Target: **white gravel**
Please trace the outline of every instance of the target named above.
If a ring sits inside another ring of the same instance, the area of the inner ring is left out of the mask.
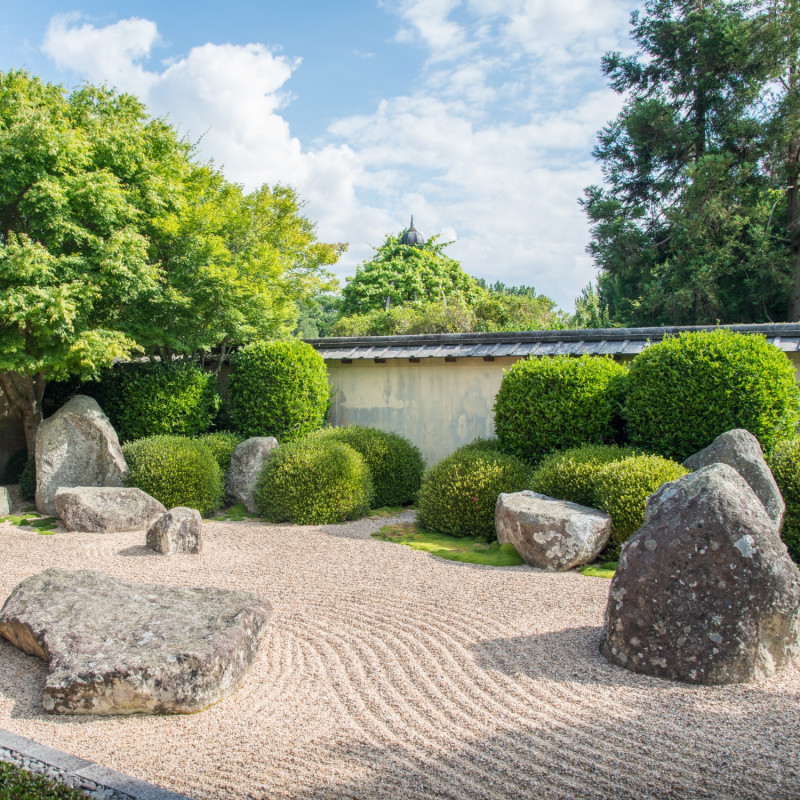
[[[144,548],[144,533],[90,534],[60,532],[52,537],[0,523],[0,603],[23,578],[52,566],[96,569],[126,580],[249,590],[270,599],[276,611],[253,668],[235,695],[202,713],[187,716],[65,717],[46,715],[40,702],[46,665],[0,639],[0,727],[200,800],[251,798],[453,798],[607,799],[690,798],[787,800],[800,798],[800,665],[756,686],[698,688],[636,675],[611,665],[598,652],[608,581],[572,573],[552,574],[524,567],[498,569],[450,562],[368,536],[389,520],[375,519],[328,527],[275,526],[256,522],[205,523],[203,555],[162,556]]]

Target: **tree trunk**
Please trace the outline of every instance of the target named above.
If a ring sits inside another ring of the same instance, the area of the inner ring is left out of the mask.
[[[28,455],[32,457],[35,453],[36,433],[43,417],[42,408],[42,400],[46,384],[46,377],[40,373],[33,375],[23,375],[13,372],[0,373],[0,386],[12,407],[20,411],[22,415]]]

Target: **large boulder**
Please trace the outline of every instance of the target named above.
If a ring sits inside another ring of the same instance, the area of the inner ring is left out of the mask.
[[[79,395],[70,400],[54,414],[40,424],[36,436],[36,506],[40,513],[51,516],[57,514],[54,500],[56,490],[61,487],[88,486],[123,486],[129,471],[115,431],[95,400],[87,396]]]
[[[526,563],[543,569],[563,571],[593,561],[607,543],[611,530],[611,518],[603,512],[579,504],[552,498],[527,490],[519,493],[500,493],[495,510],[495,525],[499,543],[512,543]]]
[[[99,532],[118,532],[148,529],[152,523],[166,512],[166,507],[139,488],[128,488],[80,486],[71,488],[59,488],[54,495],[55,509],[68,531]]]
[[[184,507],[176,507],[171,509],[153,523],[147,533],[146,540],[147,546],[156,551],[164,554],[189,553],[194,554],[202,552],[202,521],[200,513],[195,509]]]
[[[271,614],[271,604],[247,592],[123,582],[95,571],[52,568],[21,581],[0,610],[0,634],[22,651],[50,662],[43,692],[43,706],[47,712],[72,714],[188,713],[203,710],[234,692],[257,655],[258,641]]]
[[[232,454],[230,465],[226,477],[226,493],[230,501],[234,503],[243,503],[250,513],[258,513],[255,497],[256,485],[261,471],[272,450],[278,446],[278,441],[273,437],[252,437],[237,445]]]
[[[9,490],[5,487],[0,487],[0,518],[10,514],[12,505]]]
[[[663,486],[649,498],[644,525],[624,545],[616,573],[611,583],[601,651],[612,661],[633,671],[691,683],[718,684],[759,681],[779,671],[800,651],[800,576],[779,536],[775,525],[746,481],[730,466],[718,462]]]
[[[785,510],[785,503],[771,471],[764,458],[761,446],[757,438],[746,429],[733,429],[720,435],[707,447],[691,456],[683,464],[692,472],[715,463],[727,464],[738,472],[751,487],[778,528],[782,527]]]

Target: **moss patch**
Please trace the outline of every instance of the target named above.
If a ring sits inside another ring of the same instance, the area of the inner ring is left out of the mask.
[[[85,800],[86,795],[59,783],[50,780],[40,775],[35,775],[27,771],[7,763],[0,762],[0,797],[4,800]]]
[[[384,507],[377,508],[370,511],[369,517],[372,518],[388,517],[395,516],[406,510],[403,506],[382,506]]]
[[[40,517],[37,513],[28,512],[21,515],[11,515],[4,517],[0,517],[0,522],[9,522],[13,525],[23,527],[29,527],[33,528],[43,535],[51,535],[55,533],[60,520],[56,517]]]
[[[610,579],[614,576],[618,563],[617,561],[607,561],[609,562],[598,563],[586,565],[580,569],[581,574],[593,577],[597,577]]]
[[[244,521],[248,519],[259,519],[258,513],[250,513],[247,509],[244,503],[238,503],[227,509],[221,511],[215,514],[212,519],[206,521]]]
[[[377,532],[372,534],[373,538],[405,545],[415,549],[424,551],[444,559],[499,567],[520,565],[524,563],[512,544],[501,545],[497,541],[488,543],[476,537],[453,537],[427,531],[418,527],[415,523],[400,523],[384,526]]]

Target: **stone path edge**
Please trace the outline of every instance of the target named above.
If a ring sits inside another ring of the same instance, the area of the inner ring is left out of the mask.
[[[41,744],[0,728],[0,761],[5,761],[58,781],[94,797],[106,800],[192,800],[186,796],[178,794],[104,767],[98,764]]]

